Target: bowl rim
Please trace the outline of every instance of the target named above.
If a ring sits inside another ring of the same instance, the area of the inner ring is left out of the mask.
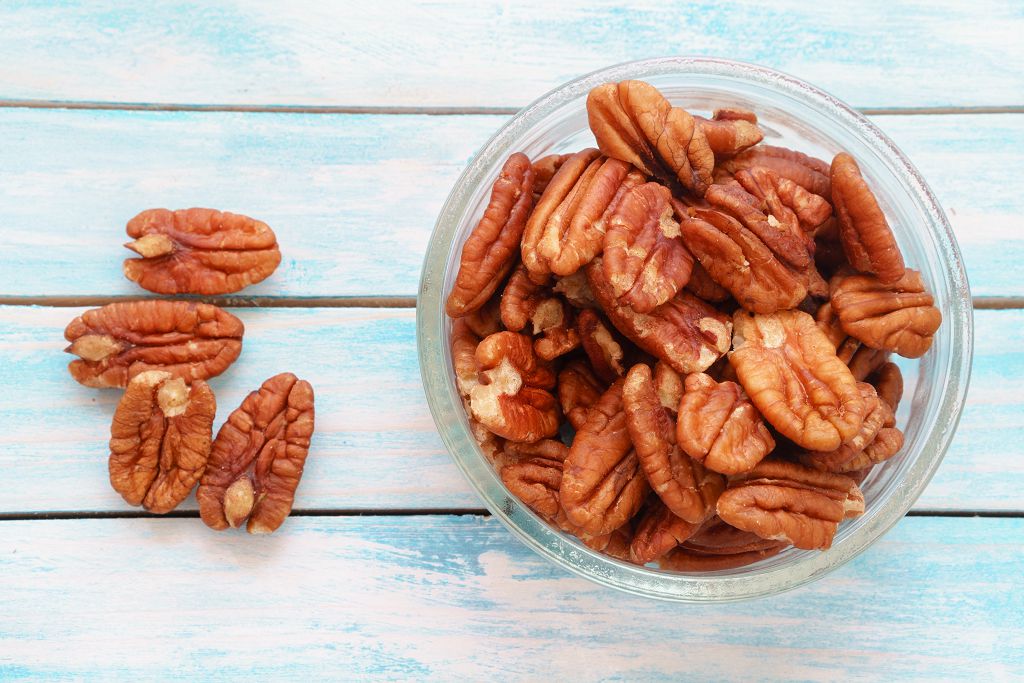
[[[948,449],[961,416],[969,384],[973,351],[973,309],[968,281],[952,227],[933,192],[903,152],[870,120],[834,96],[789,74],[763,66],[720,58],[675,56],[625,62],[596,70],[550,90],[506,121],[474,155],[457,180],[438,215],[423,262],[416,316],[418,354],[423,385],[433,420],[453,461],[492,513],[519,540],[554,564],[601,585],[652,598],[681,602],[726,602],[765,596],[793,589],[824,576],[859,555],[902,519],[930,481]],[[856,129],[864,142],[884,157],[928,215],[927,233],[949,272],[951,297],[943,321],[950,334],[950,373],[936,415],[947,419],[925,432],[925,449],[902,475],[900,485],[880,510],[831,551],[810,555],[769,572],[732,575],[721,572],[685,574],[638,567],[590,550],[576,539],[552,528],[510,494],[472,436],[462,402],[449,373],[450,350],[444,348],[444,271],[462,213],[464,200],[478,183],[491,180],[483,174],[499,159],[507,157],[521,131],[525,131],[550,112],[605,82],[690,73],[766,83],[807,105],[828,109],[847,129]],[[472,462],[456,454],[466,450],[476,452]],[[440,272],[433,272],[433,264],[441,264]]]

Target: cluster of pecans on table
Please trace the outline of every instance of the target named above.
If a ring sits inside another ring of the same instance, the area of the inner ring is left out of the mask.
[[[894,417],[904,386],[891,352],[913,359],[925,354],[942,319],[918,272],[907,267],[885,217],[852,156],[840,152],[830,164],[788,148],[764,145],[755,113],[740,109],[719,109],[709,120],[673,106],[654,86],[637,80],[595,87],[587,99],[588,122],[599,147],[532,161],[520,152],[509,157],[493,186],[487,209],[463,246],[460,266],[445,308],[452,322],[453,367],[475,437],[510,491],[539,516],[600,552],[631,562],[687,572],[739,567],[787,548],[828,549],[841,521],[864,513],[860,484],[873,466],[895,455],[904,443]]]
[[[211,439],[216,409],[215,395],[205,380],[223,373],[240,355],[244,328],[241,320],[215,305],[186,300],[145,300],[110,304],[77,316],[66,328],[67,351],[80,357],[69,364],[70,375],[84,386],[125,388],[111,425],[109,472],[111,485],[129,503],[161,515],[176,508],[199,483],[196,495],[202,520],[216,531],[244,524],[250,533],[273,533],[289,515],[307,455],[314,426],[314,398],[311,385],[290,373],[277,374],[247,396]],[[142,257],[124,260],[124,275],[149,291],[164,294],[218,295],[236,292],[271,275],[282,259],[272,228],[250,217],[207,209],[168,210],[156,209],[142,212],[128,223],[127,232],[135,240],[125,245]]]

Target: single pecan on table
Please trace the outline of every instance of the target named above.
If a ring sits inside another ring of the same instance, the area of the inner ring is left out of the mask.
[[[740,310],[734,316],[734,348],[728,357],[743,387],[754,404],[769,423],[782,434],[799,445],[812,450],[826,451],[835,449],[858,433],[866,413],[866,406],[850,370],[836,355],[835,349],[810,315],[793,310],[766,315],[754,314]]]
[[[648,481],[655,492],[673,514],[690,523],[699,524],[713,515],[715,502],[725,485],[724,477],[708,470],[681,450],[676,443],[676,427],[660,400],[655,389],[650,368],[642,363],[631,368],[623,385],[623,404],[629,435]]]
[[[551,365],[535,356],[531,339],[524,335],[508,331],[492,334],[480,342],[475,353],[477,364],[480,370],[480,382],[470,390],[470,406],[473,417],[495,434],[511,441],[530,442],[553,436],[558,431],[560,415],[558,404],[551,391],[555,387],[556,377]]]
[[[239,527],[245,521],[248,533],[269,533],[275,531],[291,513],[295,492],[302,475],[314,427],[314,397],[311,385],[287,372],[267,379],[258,390],[250,393],[238,409],[231,414],[218,432],[196,495],[202,520],[214,530]]]
[[[684,385],[684,392],[678,405],[677,440],[683,451],[712,471],[728,475],[737,474],[751,469],[775,448],[775,441],[758,412],[739,385],[731,381],[717,382],[704,372],[687,375]]]
[[[92,387],[125,387],[132,377],[149,370],[163,370],[190,383],[221,374],[241,353],[244,326],[238,318],[214,305],[184,301],[147,300],[111,304],[84,312],[65,328],[65,337],[71,344],[65,350],[80,357],[69,364],[68,369],[74,379],[84,385]]]
[[[645,183],[630,190],[622,200],[612,218],[604,240],[603,265],[606,279],[619,303],[645,314],[668,301],[688,283],[693,264],[693,257],[679,238],[679,223],[674,219],[670,191],[657,183]]]
[[[267,224],[247,216],[209,209],[194,208],[182,210],[152,209],[141,212],[127,223],[127,234],[135,240],[124,245],[143,258],[125,260],[123,266],[125,276],[145,289],[162,294],[191,294],[214,295],[232,293],[265,279],[274,272],[282,259],[275,234]]]
[[[925,290],[919,271],[907,269],[903,277],[891,284],[885,285],[875,276],[860,274],[836,275],[831,282],[831,307],[845,332],[871,348],[891,351],[908,358],[919,358],[930,348],[934,334],[941,323],[941,314],[934,304],[933,296]]]
[[[717,509],[719,517],[728,524],[739,529],[751,532],[765,539],[783,541],[802,549],[829,549],[840,521],[858,516],[864,512],[864,497],[854,480],[846,476],[815,470],[795,463],[778,460],[764,460],[750,471],[730,480],[729,486],[718,499]]]
[[[642,81],[629,80],[618,83],[605,84],[592,89],[586,101],[590,127],[602,152],[609,156],[632,164],[648,175],[652,175],[672,187],[679,186],[701,196],[711,182],[715,158],[701,124],[684,109],[672,106],[656,88]]]
[[[590,409],[585,422],[577,431],[564,464],[564,472],[560,490],[560,500],[570,522],[590,535],[601,535],[613,532],[627,523],[639,510],[649,489],[631,440],[623,407],[623,378],[615,382]]]
[[[515,265],[525,224],[533,207],[533,187],[534,171],[529,159],[520,152],[509,156],[493,186],[489,203],[480,221],[465,242],[455,283],[446,303],[446,311],[450,317],[459,317],[472,312],[484,305]]]
[[[212,391],[204,381],[198,379],[189,386],[182,379],[167,372],[151,370],[136,375],[129,383],[116,409],[111,427],[109,471],[111,485],[130,505],[141,505],[151,512],[161,514],[172,510],[187,497],[205,470],[210,449],[212,426],[216,410],[216,402]]]

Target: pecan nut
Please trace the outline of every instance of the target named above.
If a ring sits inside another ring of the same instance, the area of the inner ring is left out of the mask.
[[[711,120],[700,116],[695,117],[707,139],[709,146],[716,156],[729,156],[737,154],[755,145],[763,139],[763,133],[757,125],[757,118],[753,111],[739,109],[719,109],[714,112]]]
[[[725,486],[724,477],[709,471],[682,451],[676,444],[676,428],[656,393],[650,368],[643,364],[636,364],[628,372],[622,391],[626,422],[632,442],[643,469],[652,488],[673,514],[690,523],[699,524],[714,514],[715,501]]]
[[[534,449],[526,449],[517,453],[520,457],[519,461],[505,466],[500,470],[500,476],[510,492],[537,514],[549,522],[555,522],[564,517],[559,496],[559,491],[563,475],[563,463],[569,451],[560,441],[544,440],[538,443],[542,445]],[[507,450],[514,444],[508,444]]]
[[[534,173],[534,181],[533,188],[534,204],[538,201],[550,182],[561,166],[571,155],[569,154],[552,154],[541,158],[533,162],[532,166]]]
[[[734,176],[736,180],[747,192],[761,200],[770,215],[774,215],[777,220],[787,222],[791,214],[804,232],[813,234],[832,216],[832,207],[825,198],[810,192],[791,180],[780,176],[770,169],[764,167],[757,166],[739,171]]]
[[[310,384],[290,373],[281,373],[265,381],[259,389],[250,393],[221,427],[212,446],[208,464],[196,494],[201,518],[212,529],[238,528],[245,520],[248,533],[271,533],[281,525],[291,512],[295,495],[304,467],[314,429],[314,394]]]
[[[717,507],[719,517],[729,525],[751,532],[765,539],[788,542],[801,549],[829,549],[840,522],[845,519],[858,516],[864,512],[864,497],[853,479],[842,475],[819,471],[786,461],[765,460],[748,473],[732,480],[724,493],[719,497]]]
[[[694,259],[679,238],[679,224],[674,220],[670,192],[658,183],[645,183],[634,188],[625,195],[612,218],[604,241],[603,260],[604,272],[614,294],[621,304],[629,306],[639,313],[650,313],[653,309],[669,300],[688,283]]]
[[[580,342],[571,309],[546,286],[533,283],[524,266],[520,265],[512,274],[501,296],[500,308],[501,320],[509,331],[520,332],[529,327],[534,335],[542,335],[534,343],[535,353],[545,360],[552,360],[578,347]]]
[[[665,362],[678,372],[685,374],[704,371],[729,350],[732,328],[730,318],[703,301],[684,291],[680,291],[669,301],[647,314],[642,314],[617,301],[605,276],[599,259],[587,267],[588,278],[594,295],[614,326],[637,346]]]
[[[811,316],[801,311],[790,310],[767,315],[737,311],[734,317],[734,348],[728,357],[743,388],[766,420],[782,434],[804,448],[821,451],[833,450],[858,433],[866,413],[866,406],[849,368],[836,356],[835,349]]]
[[[711,182],[714,156],[701,126],[686,110],[672,106],[656,88],[642,81],[628,80],[618,83],[609,83],[596,87],[589,93],[586,105],[590,127],[602,152],[609,156],[630,163],[671,186],[679,186],[701,196]]]
[[[684,382],[683,377],[663,361],[657,361],[654,369],[653,380],[654,388],[661,404],[671,415],[675,415],[679,408],[684,391]]]
[[[138,374],[129,382],[115,412],[111,428],[109,473],[112,486],[130,505],[141,505],[151,512],[161,514],[171,511],[188,496],[206,468],[216,408],[213,392],[203,380],[197,380],[189,388],[182,379],[167,372],[153,370]]]
[[[831,306],[845,332],[873,349],[890,350],[908,358],[919,358],[930,348],[934,334],[941,323],[941,314],[935,306],[933,297],[925,289],[920,272],[907,268],[905,275],[897,282],[887,285],[870,275],[838,275],[832,279]]]
[[[858,388],[865,403],[867,412],[859,431],[836,449],[827,452],[809,451],[798,455],[800,462],[813,468],[832,472],[846,472],[862,468],[849,466],[876,437],[885,424],[893,421],[892,411],[887,403],[879,399],[873,385],[858,381]]]
[[[587,414],[607,388],[607,385],[601,383],[584,360],[575,359],[571,361],[559,372],[557,389],[559,400],[563,413],[574,429],[580,429],[586,420]]]
[[[668,555],[659,561],[660,568],[678,571],[708,571],[734,568],[748,565],[779,553],[789,545],[785,542],[762,539],[755,534],[732,527],[716,516],[701,526],[699,530]]]
[[[695,260],[691,271],[691,275],[685,289],[702,300],[713,303],[722,303],[730,297],[730,292],[713,280],[699,260]]]
[[[451,340],[452,346],[452,359],[457,388],[464,399],[468,399],[473,388],[479,384],[479,367],[476,362],[476,349],[481,339],[470,327],[464,318],[453,319]]]
[[[65,338],[71,343],[65,350],[80,357],[69,364],[69,372],[76,381],[89,387],[125,387],[132,377],[149,370],[163,370],[190,383],[219,375],[237,358],[241,351],[244,326],[238,318],[214,305],[182,301],[145,300],[141,301],[112,303],[97,309],[92,309],[75,318],[65,329]]]
[[[831,195],[830,166],[827,162],[787,148],[767,145],[758,145],[722,162],[721,169],[734,174],[742,170],[757,167],[768,168],[781,177],[789,179],[813,194],[829,199]]]
[[[558,430],[560,416],[557,403],[550,391],[555,386],[555,375],[549,364],[536,357],[530,337],[505,330],[492,335],[481,341],[476,350],[476,359],[482,381],[470,390],[470,406],[473,417],[492,432],[511,441],[530,442],[553,436]]]
[[[897,411],[904,389],[902,374],[898,366],[891,362],[885,362],[866,379],[875,387],[878,397],[885,402],[893,413]]]
[[[446,311],[450,317],[459,317],[472,312],[484,305],[515,265],[521,238],[533,205],[533,192],[534,171],[528,158],[523,153],[515,153],[509,157],[493,185],[489,203],[481,219],[467,239],[462,250],[459,270],[446,303]]]
[[[751,469],[774,449],[775,442],[761,416],[738,384],[730,381],[717,382],[705,373],[693,373],[685,379],[685,391],[678,406],[677,441],[685,453],[713,471],[728,475],[737,474]]]
[[[560,500],[570,522],[589,534],[598,536],[609,533],[625,525],[640,509],[649,490],[637,455],[633,448],[623,409],[623,379],[615,382],[592,407],[583,426],[577,431],[564,464],[564,473],[560,488]]]
[[[655,495],[648,502],[647,508],[640,519],[630,545],[630,561],[641,565],[656,561],[688,539],[701,527],[701,523],[691,523],[673,514],[665,504]]]
[[[855,269],[865,272],[875,273],[883,284],[897,283],[904,275],[905,267],[902,255],[884,215],[874,195],[862,177],[858,166],[850,154],[840,153],[833,160],[831,167],[831,180],[832,196],[839,225],[840,237],[846,254]]]
[[[610,383],[625,373],[623,365],[624,351],[621,345],[596,312],[588,309],[580,312],[577,318],[577,327],[583,348],[589,359],[592,368],[597,376],[606,383]]]
[[[125,259],[123,266],[125,276],[147,290],[162,294],[188,294],[217,295],[237,292],[270,276],[281,262],[281,256],[273,230],[265,223],[243,215],[200,208],[182,210],[152,209],[141,212],[127,223],[127,234],[135,240],[124,245],[140,255],[140,259]]]
[[[795,307],[806,298],[808,292],[804,283],[772,253],[760,239],[732,217],[718,211],[696,209],[692,218],[680,222],[681,234],[686,245],[714,281],[729,291],[744,308],[759,313],[768,313]]]

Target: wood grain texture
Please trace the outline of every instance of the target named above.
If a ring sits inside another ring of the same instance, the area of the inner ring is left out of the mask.
[[[520,544],[493,519],[442,517],[293,519],[275,536],[215,535],[195,520],[86,520],[6,522],[0,525],[0,572],[3,576],[4,609],[0,612],[0,677],[210,680],[338,679],[351,680],[793,680],[1010,680],[1024,672],[1024,592],[1020,591],[1019,568],[1024,559],[1024,519],[908,518],[853,562],[820,581],[787,594],[745,603],[707,606],[664,604],[612,592],[556,568]]]
[[[0,227],[5,239],[0,255],[0,297],[136,296],[145,292],[121,276],[125,223],[142,208],[208,206],[252,215],[271,224],[278,236],[284,260],[273,277],[244,291],[241,296],[302,298],[416,295],[423,254],[436,217],[455,180],[476,149],[507,119],[499,116],[396,116],[32,110],[0,108]],[[954,116],[882,116],[874,119],[909,155],[929,181],[955,226],[975,296],[1024,296],[1024,283],[1015,272],[1024,259],[1024,239],[1017,227],[1024,205],[1022,193],[994,191],[1009,177],[1024,176],[1024,115],[962,115]]]
[[[210,381],[218,400],[218,425],[265,378],[286,370],[312,381],[316,395],[316,434],[295,506],[304,510],[339,510],[481,508],[482,504],[451,462],[437,434],[425,402],[417,364],[414,313],[409,309],[234,309],[246,325],[242,356],[225,374]],[[120,393],[82,388],[67,375],[62,329],[82,309],[0,306],[0,417],[0,513],[131,511],[107,483],[109,424]],[[1024,310],[976,311],[976,353],[968,404],[951,449],[934,480],[916,506],[918,510],[1024,512],[1024,396],[1019,389],[1024,383]],[[182,509],[196,509],[191,498]]]
[[[389,0],[372,3],[324,3],[313,0],[206,3],[201,9],[186,0],[162,0],[129,7],[111,0],[100,2],[21,0],[0,4],[6,59],[0,74],[0,98],[145,102],[374,105],[383,106],[522,106],[566,80],[617,62],[674,54],[708,55],[760,63],[801,76],[857,106],[927,106],[1024,104],[1024,56],[1017,47],[1024,30],[1024,13],[1018,4],[990,0],[968,3],[870,0],[842,10],[828,3],[699,0],[691,3],[582,1],[464,2],[449,0],[418,4]]]

